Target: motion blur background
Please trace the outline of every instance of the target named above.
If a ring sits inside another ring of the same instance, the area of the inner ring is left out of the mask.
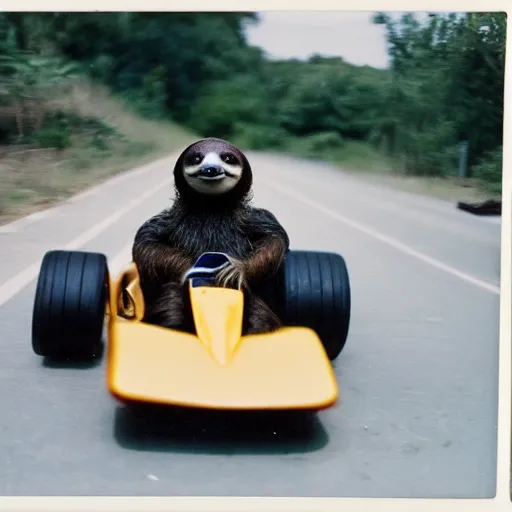
[[[203,135],[227,138],[245,149],[264,150],[329,161],[372,181],[387,181],[399,187],[454,200],[477,200],[500,197],[506,16],[502,13],[375,13],[325,12],[209,13],[1,13],[0,23],[0,223],[41,208],[110,175],[171,152]],[[467,147],[467,158],[460,150]]]

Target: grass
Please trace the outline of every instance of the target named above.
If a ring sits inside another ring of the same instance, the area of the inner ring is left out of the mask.
[[[0,146],[0,225],[16,218],[45,208],[49,205],[61,201],[82,190],[121,172],[157,159],[182,148],[197,138],[195,135],[169,122],[155,121],[144,119],[128,108],[121,99],[113,97],[106,88],[88,83],[80,83],[69,97],[52,102],[51,110],[64,112],[73,119],[87,119],[94,129],[94,135],[86,126],[72,136],[71,146],[64,149],[43,148],[35,144]],[[108,132],[103,138],[94,136],[101,131]]]

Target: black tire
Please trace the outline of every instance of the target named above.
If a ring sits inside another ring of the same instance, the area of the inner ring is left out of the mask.
[[[321,339],[330,361],[336,359],[345,345],[349,330],[351,307],[351,295],[350,282],[347,268],[344,258],[338,254],[325,252],[303,251],[290,251],[285,260],[280,281],[282,286],[281,303],[281,312],[284,325],[309,327],[315,331]]]
[[[102,353],[102,337],[108,293],[108,270],[106,257],[102,254],[74,251],[50,251],[45,254],[42,263],[36,289],[32,323],[32,347],[36,354],[51,358],[93,359]]]

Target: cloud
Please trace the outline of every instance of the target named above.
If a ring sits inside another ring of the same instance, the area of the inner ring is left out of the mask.
[[[305,59],[316,53],[328,56],[338,56],[355,65],[368,65],[378,68],[385,68],[389,66],[385,32],[385,28],[380,25],[375,25],[371,22],[372,12],[350,11],[269,11],[260,13],[260,22],[247,28],[246,32],[249,43],[263,48],[270,58],[294,58]],[[415,12],[417,19],[421,21],[427,19],[427,13],[423,11]],[[395,19],[401,16],[403,12],[393,12],[392,15]]]
[[[384,27],[371,24],[372,13],[366,12],[325,12],[317,11],[299,12],[266,12],[260,13],[260,22],[254,26],[248,27],[246,32],[249,43],[263,48],[270,58],[306,58],[315,53],[330,56],[340,56],[348,62],[358,65],[368,65],[380,68],[388,67],[385,32]]]

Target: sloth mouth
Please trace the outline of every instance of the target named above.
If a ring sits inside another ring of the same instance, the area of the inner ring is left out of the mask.
[[[209,165],[200,168],[194,173],[191,176],[201,180],[210,181],[216,181],[224,179],[226,177],[233,177],[233,175],[220,166],[213,165]]]

